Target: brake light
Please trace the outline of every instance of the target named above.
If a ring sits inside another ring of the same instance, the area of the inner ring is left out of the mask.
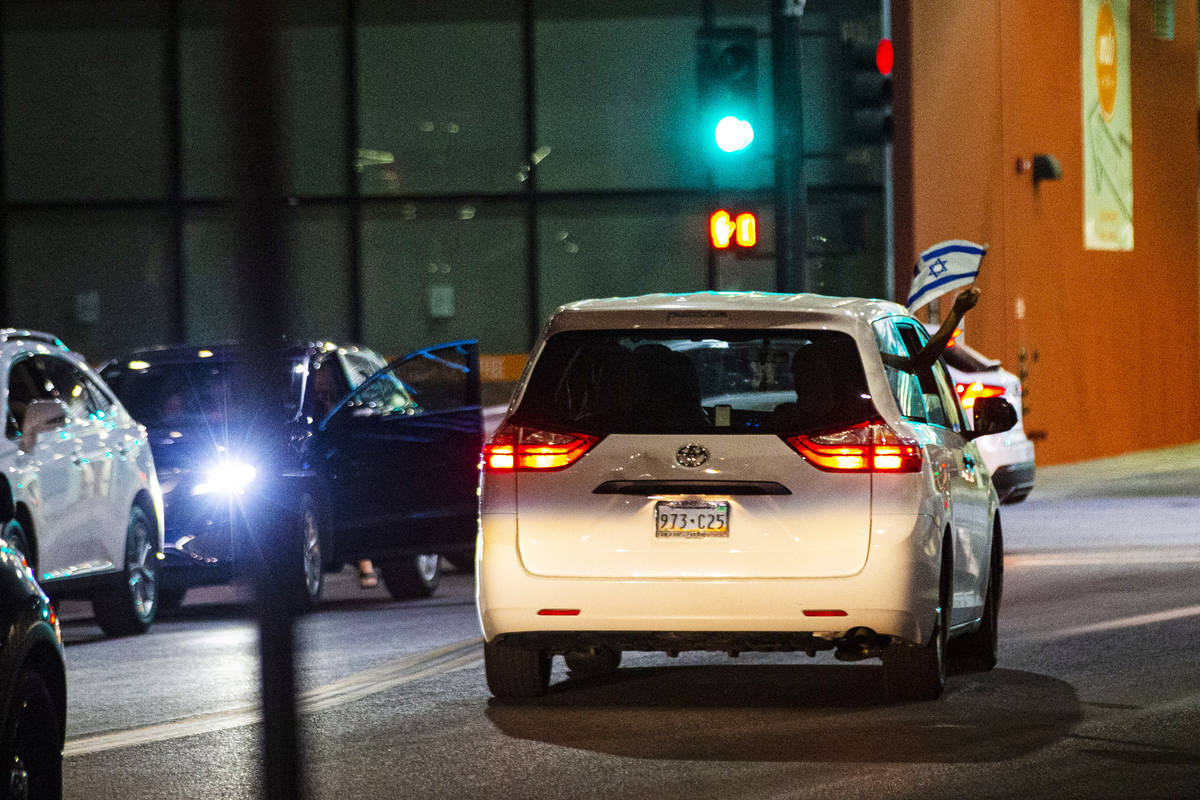
[[[956,327],[946,345],[946,349],[951,349],[956,346],[960,337],[961,337],[963,332],[961,327]]]
[[[786,442],[811,464],[824,471],[843,472],[919,472],[922,467],[922,453],[919,443],[901,437],[881,421],[866,421],[841,430],[812,435],[798,435],[784,438]]]
[[[588,434],[555,432],[507,425],[501,427],[483,449],[485,471],[531,470],[550,471],[563,469],[571,465],[599,441],[600,437]]]
[[[972,383],[956,383],[955,388],[964,409],[970,409],[974,406],[976,399],[1003,396],[1005,392],[1005,387],[985,384],[977,381]]]

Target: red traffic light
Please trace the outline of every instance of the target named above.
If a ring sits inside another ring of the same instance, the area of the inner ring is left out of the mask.
[[[751,212],[739,212],[735,216],[723,209],[711,213],[709,220],[709,230],[710,242],[713,247],[719,249],[727,249],[732,244],[742,248],[751,248],[757,244],[757,216]]]
[[[894,64],[894,52],[892,43],[890,39],[884,38],[877,43],[875,54],[875,60],[876,66],[881,74],[886,76],[891,74]]]

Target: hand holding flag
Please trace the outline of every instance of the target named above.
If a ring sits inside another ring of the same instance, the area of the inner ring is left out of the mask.
[[[981,245],[965,240],[947,240],[934,245],[921,253],[915,267],[912,285],[906,304],[910,311],[914,311],[940,296],[960,287],[967,286],[974,282],[978,275],[981,262],[987,251],[987,245]]]

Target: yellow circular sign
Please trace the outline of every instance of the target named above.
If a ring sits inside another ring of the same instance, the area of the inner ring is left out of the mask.
[[[1118,67],[1117,29],[1111,6],[1108,2],[1102,2],[1097,17],[1094,47],[1094,53],[1099,104],[1102,115],[1106,122],[1111,121],[1114,112],[1117,93]]]

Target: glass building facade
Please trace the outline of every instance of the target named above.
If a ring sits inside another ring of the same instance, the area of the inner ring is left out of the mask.
[[[278,291],[299,337],[359,339],[389,354],[452,338],[479,337],[484,354],[522,353],[554,307],[579,298],[663,291],[776,288],[773,224],[775,193],[770,0],[442,0],[295,0],[280,5],[281,162],[286,180],[289,255],[298,281]],[[230,302],[236,258],[229,115],[230,5],[216,0],[10,0],[0,5],[3,51],[0,207],[5,325],[51,330],[97,362],[133,346],[228,339],[232,327]],[[882,295],[886,288],[883,147],[852,144],[847,137],[845,40],[856,32],[879,36],[879,2],[809,3],[802,24],[800,73],[808,289],[825,293]],[[706,21],[715,26],[757,30],[757,138],[745,155],[718,157],[699,119],[696,34]],[[760,219],[760,245],[749,255],[709,255],[706,218],[717,207],[752,209]]]

